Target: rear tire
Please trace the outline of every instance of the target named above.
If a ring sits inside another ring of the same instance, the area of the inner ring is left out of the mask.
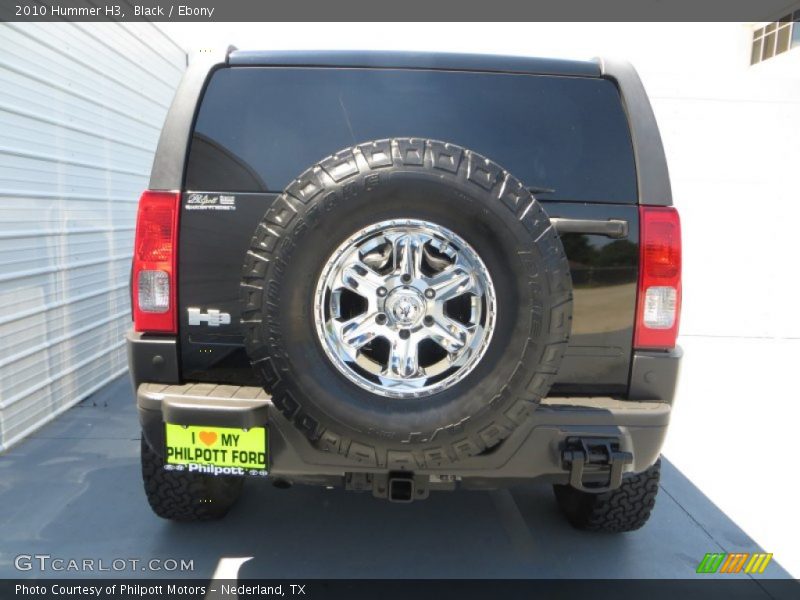
[[[579,530],[619,533],[638,530],[647,522],[655,505],[655,501],[659,486],[661,462],[659,458],[655,464],[642,473],[625,476],[621,485],[618,489],[598,494],[584,492],[567,485],[553,485],[558,505],[570,523]]]
[[[184,522],[216,520],[224,517],[240,496],[244,479],[236,477],[220,477],[192,474],[184,471],[164,470],[164,459],[153,451],[144,439],[141,439],[141,462],[144,487],[147,498],[153,512],[160,517],[171,520]]]

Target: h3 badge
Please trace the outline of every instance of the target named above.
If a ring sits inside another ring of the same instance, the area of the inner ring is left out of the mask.
[[[187,309],[188,315],[188,325],[193,326],[198,326],[204,323],[211,327],[218,327],[221,325],[227,325],[231,323],[231,318],[229,313],[222,312],[216,309],[209,309],[204,314],[201,309],[192,307]]]

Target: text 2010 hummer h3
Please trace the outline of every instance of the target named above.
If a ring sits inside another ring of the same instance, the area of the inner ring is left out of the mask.
[[[676,346],[681,294],[679,217],[673,207],[664,151],[651,107],[636,72],[627,63],[439,54],[360,52],[295,53],[234,51],[190,66],[171,105],[156,153],[149,188],[140,199],[132,274],[134,325],[127,342],[141,425],[144,486],[151,506],[162,517],[180,520],[220,518],[236,500],[245,477],[347,488],[406,503],[438,490],[485,489],[533,480],[553,484],[558,504],[575,527],[612,531],[635,530],[647,521],[658,489],[659,455],[669,420],[681,352]]]

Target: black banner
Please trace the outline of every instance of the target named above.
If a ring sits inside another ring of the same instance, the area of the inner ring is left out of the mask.
[[[0,596],[3,600],[29,598],[44,600],[85,600],[89,599],[114,600],[154,599],[175,600],[242,600],[280,597],[307,600],[416,600],[456,598],[460,600],[502,600],[550,598],[561,599],[643,598],[654,600],[725,598],[730,600],[759,598],[780,600],[800,597],[800,584],[793,580],[760,579],[733,576],[729,578],[679,580],[279,580],[117,580],[113,579],[101,580],[0,580]]]
[[[181,3],[167,0],[2,0],[0,7],[0,21],[121,21],[204,22],[279,21],[701,21],[774,21],[800,7],[800,3],[789,0],[638,0],[490,0],[403,0],[399,2],[363,0],[185,0]]]

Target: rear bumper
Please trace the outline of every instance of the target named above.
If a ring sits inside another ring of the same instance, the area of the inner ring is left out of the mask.
[[[518,429],[493,452],[473,457],[439,468],[420,469],[414,474],[446,476],[446,480],[459,479],[465,487],[495,487],[505,480],[511,483],[517,480],[543,479],[555,483],[567,483],[570,474],[562,459],[562,452],[567,438],[619,438],[621,450],[632,454],[633,462],[625,467],[625,471],[640,472],[652,465],[658,458],[666,433],[671,411],[670,404],[663,402],[634,402],[600,397],[595,398],[548,398],[542,403],[528,423]],[[162,454],[164,446],[164,423],[246,428],[267,423],[270,431],[269,439],[270,473],[274,477],[313,483],[341,484],[348,475],[355,473],[386,473],[386,468],[366,466],[344,456],[319,451],[274,408],[268,395],[261,388],[190,384],[180,386],[144,383],[137,388],[137,404],[143,432],[150,446]]]
[[[490,452],[440,467],[415,470],[415,476],[449,485],[459,480],[462,487],[484,488],[500,486],[522,480],[540,480],[556,483],[568,483],[570,472],[562,457],[567,440],[578,438],[612,438],[619,441],[619,450],[632,454],[632,461],[623,467],[625,472],[643,472],[657,460],[666,435],[681,355],[680,348],[670,353],[636,353],[631,374],[631,400],[621,400],[608,397],[546,398],[530,419]],[[200,383],[174,384],[177,379],[177,349],[173,341],[165,338],[145,339],[140,334],[130,334],[128,340],[129,357],[141,426],[147,442],[158,454],[163,454],[165,423],[245,428],[267,424],[269,428],[270,476],[293,481],[331,485],[348,484],[355,475],[377,477],[387,475],[386,467],[366,465],[348,457],[318,450],[273,407],[270,397],[261,388]],[[604,477],[601,468],[596,477]],[[592,481],[590,468],[587,481]]]

